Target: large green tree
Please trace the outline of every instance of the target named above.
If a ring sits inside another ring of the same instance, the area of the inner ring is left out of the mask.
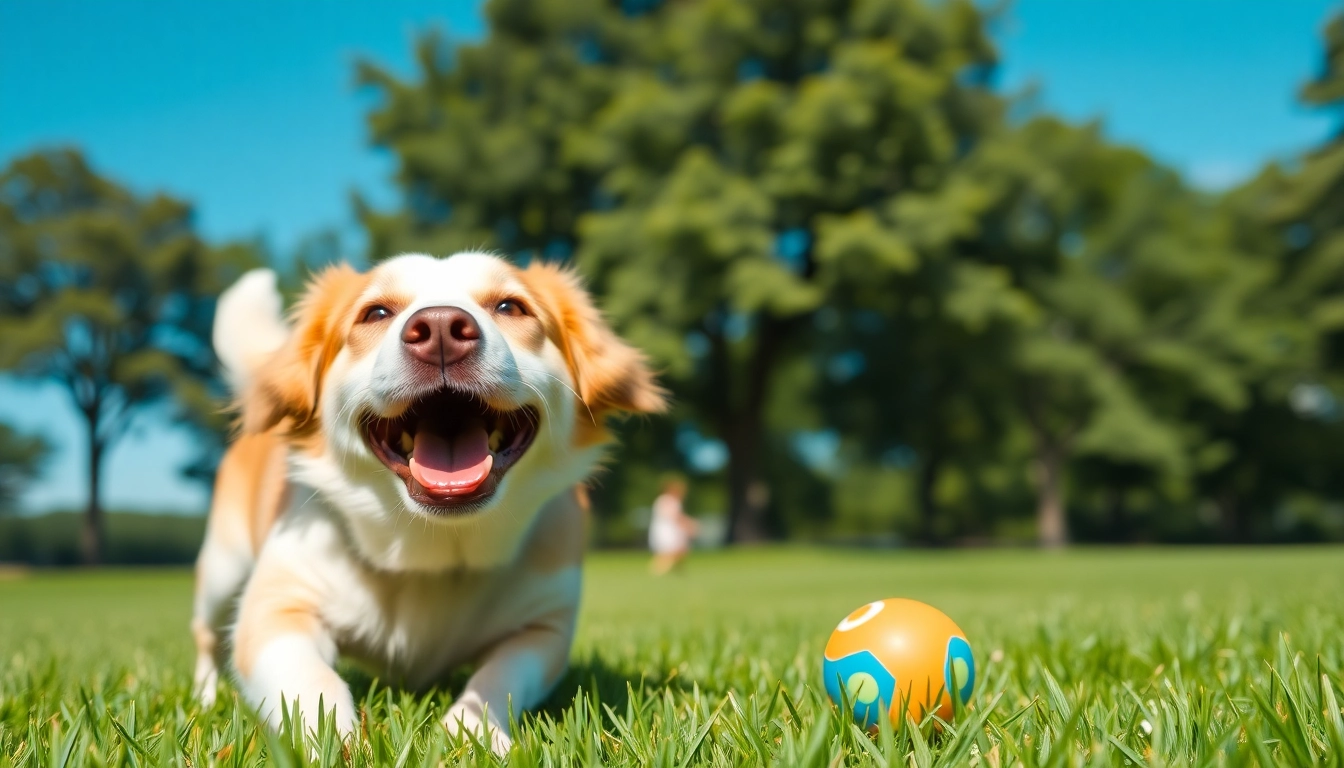
[[[595,277],[612,313],[636,340],[670,365],[695,420],[728,445],[729,536],[735,541],[762,538],[771,531],[764,488],[785,486],[788,466],[769,477],[765,447],[788,442],[794,429],[821,426],[798,409],[772,409],[772,402],[815,402],[816,382],[787,372],[800,358],[813,363],[817,308],[834,300],[838,274],[866,271],[870,281],[916,269],[915,253],[890,225],[903,197],[937,189],[955,163],[998,115],[984,79],[994,60],[978,11],[968,3],[892,2],[701,3],[671,4],[645,22],[642,55],[655,66],[628,73],[589,137],[575,143],[575,154],[604,172],[603,185],[620,204],[585,218],[580,263]],[[704,353],[692,361],[686,335],[705,340]]]
[[[921,291],[923,320],[906,321],[914,336],[945,341],[918,354],[918,342],[910,342],[913,366],[934,375],[938,393],[907,392],[912,408],[926,408],[907,420],[921,425],[906,432],[934,444],[960,451],[979,450],[970,439],[957,440],[959,422],[976,427],[965,434],[1006,451],[987,434],[1019,427],[1030,441],[1030,479],[1036,490],[1037,534],[1043,545],[1058,546],[1068,541],[1068,492],[1077,463],[1086,460],[1120,500],[1134,484],[1180,495],[1189,483],[1192,461],[1211,462],[1195,411],[1236,412],[1247,402],[1242,376],[1252,320],[1243,313],[1256,273],[1222,235],[1214,208],[1140,153],[1108,143],[1095,126],[1073,126],[1047,117],[1007,128],[979,145],[932,197],[907,201],[905,233],[934,272]]]
[[[236,248],[212,249],[194,234],[191,207],[166,195],[140,196],[96,173],[78,152],[63,149],[18,158],[0,174],[0,367],[20,376],[53,381],[66,389],[86,428],[88,504],[81,542],[85,562],[101,561],[105,537],[100,491],[104,458],[138,412],[151,405],[173,402],[195,423],[209,422],[216,363],[209,342],[215,296],[251,263],[251,250]]]

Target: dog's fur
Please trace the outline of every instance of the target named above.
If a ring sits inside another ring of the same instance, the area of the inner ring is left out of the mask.
[[[520,269],[485,253],[462,253],[442,260],[422,255],[398,256],[363,274],[339,265],[316,277],[286,323],[272,273],[261,269],[245,276],[220,298],[213,340],[236,396],[242,429],[221,463],[205,541],[199,558],[192,630],[197,644],[196,689],[206,705],[214,700],[220,666],[231,660],[240,690],[268,722],[278,724],[283,706],[298,706],[308,728],[316,726],[319,701],[344,734],[355,730],[360,719],[349,689],[332,668],[338,657],[356,659],[382,677],[412,687],[429,687],[462,663],[478,666],[443,721],[450,730],[489,731],[496,749],[507,749],[510,714],[541,702],[566,667],[577,610],[585,535],[582,483],[596,467],[610,438],[602,419],[615,412],[648,413],[662,410],[665,401],[641,355],[610,332],[573,275],[541,263]],[[369,420],[397,418],[424,397],[447,388],[501,411],[536,416],[532,442],[500,474],[485,497],[426,505],[371,447]],[[464,309],[480,328],[474,352],[462,360],[430,367],[407,352],[407,320],[426,306]]]

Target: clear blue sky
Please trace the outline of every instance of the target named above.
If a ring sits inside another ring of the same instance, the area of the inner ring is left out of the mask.
[[[432,24],[463,40],[485,34],[478,1],[384,0],[378,3],[216,0],[169,3],[132,0],[105,2],[0,0],[0,163],[43,146],[70,144],[82,147],[99,169],[142,191],[164,189],[196,202],[201,229],[211,239],[262,235],[280,252],[315,230],[337,228],[358,244],[348,200],[355,188],[378,203],[391,202],[390,160],[367,147],[363,118],[369,97],[352,89],[353,62],[362,55],[400,73],[410,73],[414,35]],[[1042,107],[1075,119],[1102,118],[1111,137],[1139,145],[1209,188],[1234,183],[1271,158],[1290,156],[1324,137],[1331,122],[1294,105],[1295,89],[1318,66],[1320,29],[1335,4],[1318,0],[1019,0],[996,30],[1004,59],[999,84],[1010,93],[1035,84]],[[149,414],[109,458],[106,499],[110,506],[197,512],[205,507],[205,491],[178,479],[175,468],[190,446],[159,415]],[[61,391],[0,380],[0,419],[49,434],[60,447],[45,476],[24,499],[28,509],[78,506],[82,501],[82,436]]]

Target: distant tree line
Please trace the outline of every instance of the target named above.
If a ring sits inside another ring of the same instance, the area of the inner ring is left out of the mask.
[[[612,321],[655,359],[677,401],[671,416],[621,425],[623,447],[592,493],[608,541],[629,536],[628,510],[647,505],[666,474],[690,477],[693,509],[724,512],[731,540],[892,538],[937,546],[973,540],[1248,541],[1344,539],[1344,145],[1335,136],[1288,167],[1272,165],[1227,193],[1201,192],[1139,150],[1110,142],[1097,124],[1076,125],[1029,109],[994,88],[997,58],[984,13],[974,3],[915,0],[495,0],[486,4],[489,35],[468,45],[427,33],[417,45],[418,73],[409,81],[364,62],[358,78],[381,99],[368,118],[374,143],[395,155],[401,204],[383,211],[355,199],[374,260],[399,252],[490,248],[517,258],[570,261],[583,273]],[[0,181],[0,365],[65,383],[90,424],[90,455],[105,448],[136,404],[170,399],[207,432],[220,426],[205,404],[215,390],[205,331],[218,287],[258,257],[254,248],[209,246],[192,235],[186,205],[161,198],[141,200],[94,176],[75,186],[58,170],[83,166],[77,155],[54,153],[18,161]],[[1300,94],[1306,104],[1327,109],[1344,103],[1344,22],[1327,27],[1322,69]]]
[[[185,565],[194,562],[199,551],[205,528],[204,517],[178,514],[147,514],[109,510],[104,513],[105,535],[101,563],[113,565]],[[78,565],[87,559],[82,544],[85,513],[60,511],[34,516],[0,516],[0,563],[18,563],[42,567]]]

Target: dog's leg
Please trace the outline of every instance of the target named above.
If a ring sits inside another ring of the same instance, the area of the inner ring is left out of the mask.
[[[278,563],[268,562],[264,556],[243,595],[235,634],[234,664],[244,695],[269,725],[277,728],[282,722],[282,706],[291,710],[297,703],[305,729],[317,729],[319,708],[329,717],[334,717],[338,732],[343,736],[353,733],[358,722],[356,708],[349,688],[333,668],[338,654],[337,644],[319,617],[321,598]]]
[[[191,627],[197,650],[194,684],[195,695],[204,708],[212,706],[216,695],[220,668],[228,661],[222,641],[232,620],[236,601],[254,567],[260,543],[265,539],[271,522],[277,517],[285,497],[285,448],[274,435],[244,435],[231,445],[221,460],[204,541],[197,560],[195,592]]]
[[[193,679],[193,692],[201,706],[206,709],[212,707],[216,698],[220,667],[226,658],[220,641],[232,614],[233,603],[241,591],[252,566],[251,553],[238,551],[220,542],[218,536],[207,534],[197,564],[191,629],[197,650],[197,655]]]
[[[567,664],[573,631],[573,614],[568,613],[532,626],[510,637],[493,648],[467,683],[464,690],[444,717],[444,724],[452,733],[473,732],[479,738],[484,738],[488,729],[492,749],[498,754],[506,753],[512,744],[508,726],[511,717],[540,703],[559,680]]]

